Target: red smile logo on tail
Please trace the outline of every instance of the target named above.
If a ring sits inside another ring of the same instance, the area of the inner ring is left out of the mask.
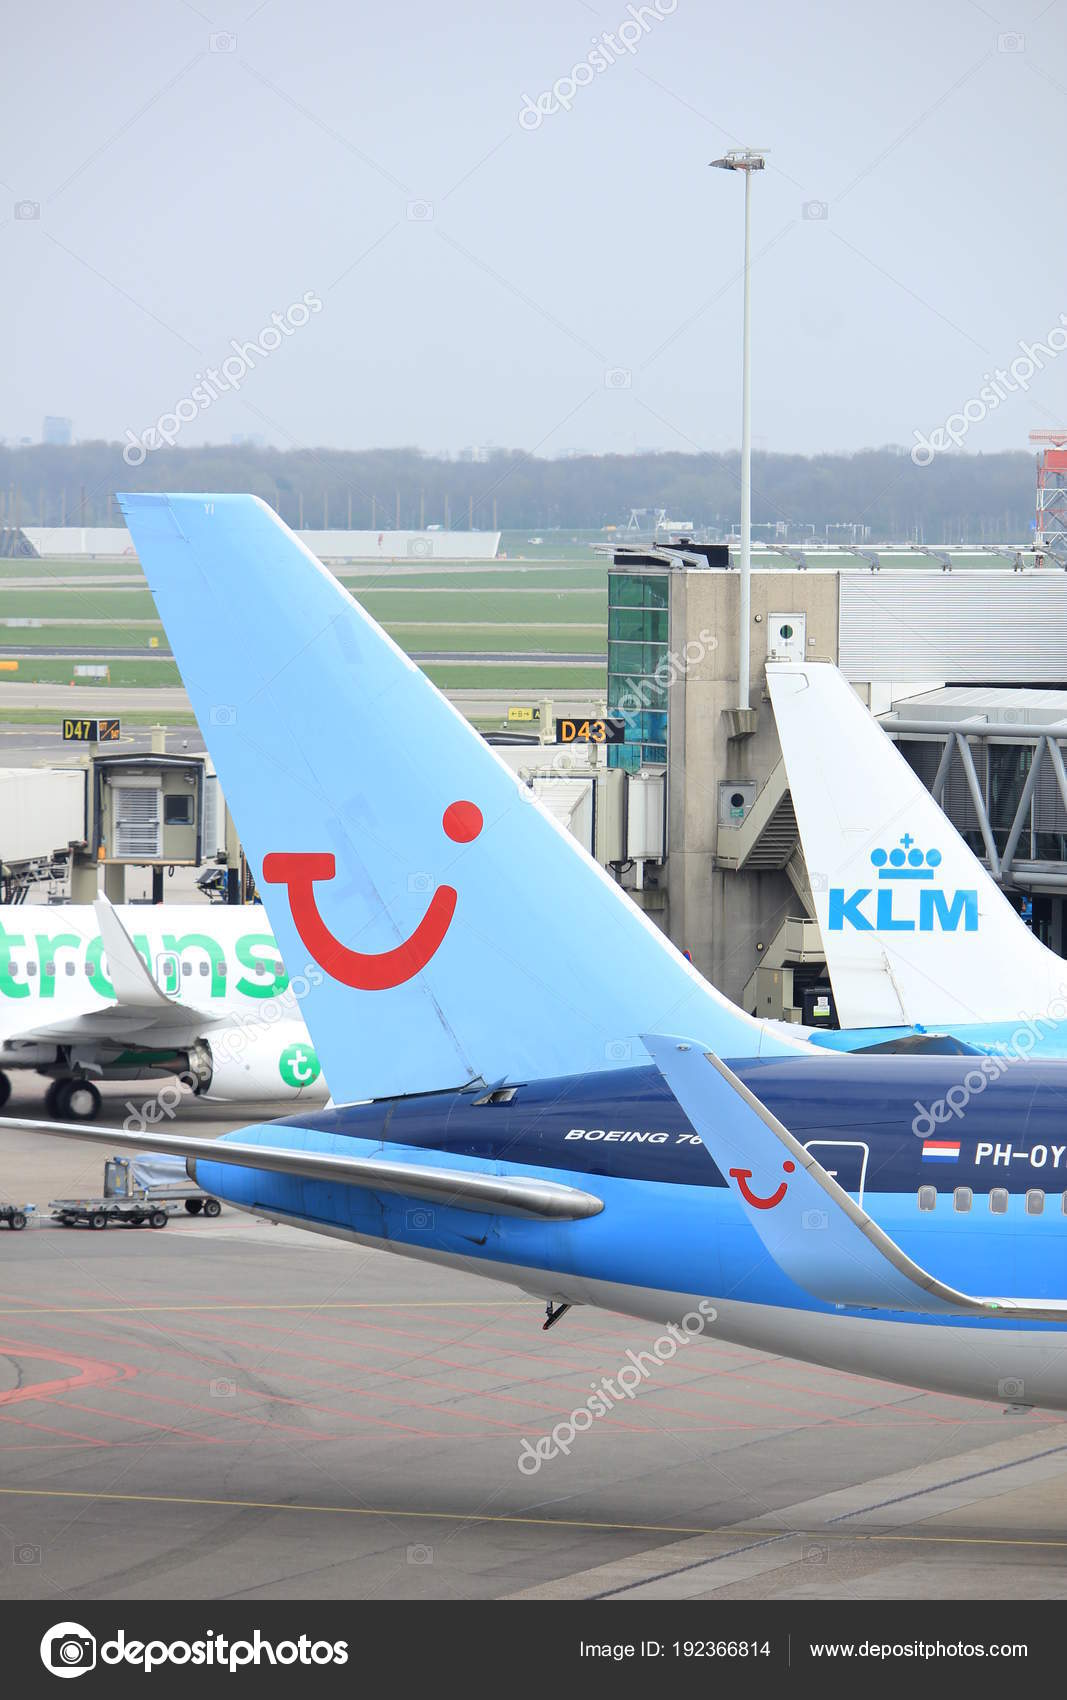
[[[399,986],[423,970],[439,948],[451,922],[459,896],[449,885],[439,886],[432,895],[424,917],[406,941],[382,953],[359,953],[340,943],[319,914],[314,888],[316,882],[333,880],[337,867],[332,853],[294,852],[267,854],[262,865],[264,883],[286,885],[293,920],[302,943],[319,966],[336,981],[360,990],[382,990]],[[479,807],[468,801],[455,801],[443,812],[442,825],[446,835],[456,843],[469,843],[480,834],[484,821]]]
[[[748,1184],[752,1177],[752,1170],[732,1167],[728,1174],[737,1181],[739,1190],[746,1203],[757,1209],[770,1209],[775,1207],[784,1199],[788,1185],[788,1181],[782,1181],[774,1192],[766,1197],[761,1197],[753,1193]],[[794,1173],[795,1165],[791,1160],[786,1160],[782,1166],[786,1174]]]

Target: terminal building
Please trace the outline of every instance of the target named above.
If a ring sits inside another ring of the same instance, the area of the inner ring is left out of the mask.
[[[752,568],[749,703],[739,704],[739,577],[724,548],[674,546],[616,552],[609,578],[607,711],[624,717],[626,743],[609,751],[609,761],[633,780],[659,779],[664,788],[661,856],[614,869],[639,902],[717,987],[751,1011],[796,1020],[832,1020],[829,980],[764,672],[767,659],[832,661],[841,668],[1017,907],[1026,906],[1039,937],[1067,955],[1067,775],[1059,742],[1067,737],[1067,573],[1050,565],[1035,567],[1030,551],[1001,550],[965,562],[952,551],[867,553],[855,563],[827,565],[818,554]]]

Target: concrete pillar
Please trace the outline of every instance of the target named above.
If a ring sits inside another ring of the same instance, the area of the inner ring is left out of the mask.
[[[124,904],[126,900],[126,872],[124,864],[107,863],[104,867],[104,891],[109,901],[116,906]]]
[[[91,905],[99,896],[99,879],[98,864],[95,858],[90,855],[74,852],[71,859],[70,878],[70,902],[76,905]]]

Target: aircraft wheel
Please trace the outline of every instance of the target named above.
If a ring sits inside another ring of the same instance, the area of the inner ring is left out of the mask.
[[[6,1073],[0,1072],[0,1110],[7,1102],[11,1093],[11,1082],[9,1077]]]
[[[202,1208],[202,1200],[190,1198],[185,1200],[184,1207],[187,1213],[194,1216],[200,1213]]]
[[[101,1105],[101,1096],[95,1085],[89,1080],[79,1077],[57,1081],[54,1099],[49,1106],[53,1116],[59,1120],[91,1121],[97,1118]],[[47,1097],[52,1100],[52,1088]]]
[[[218,1200],[212,1198],[205,1201],[204,1206],[204,1213],[207,1217],[214,1218],[218,1217],[221,1213],[221,1206]]]

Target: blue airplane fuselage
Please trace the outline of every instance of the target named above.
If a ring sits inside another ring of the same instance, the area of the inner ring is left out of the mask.
[[[673,1294],[728,1295],[736,1303],[839,1315],[848,1308],[827,1304],[802,1290],[769,1258],[744,1209],[655,1067],[635,1067],[597,1075],[540,1081],[517,1087],[508,1101],[469,1089],[335,1107],[240,1131],[239,1141],[286,1145],[336,1154],[385,1157],[555,1180],[599,1195],[606,1208],[588,1220],[549,1223],[406,1200],[361,1188],[197,1162],[199,1183],[230,1201],[268,1216],[449,1261],[489,1264],[544,1275],[544,1292],[563,1296],[587,1282]],[[829,1057],[734,1061],[735,1072],[909,1256],[944,1282],[965,1291],[1054,1299],[1067,1290],[1067,1071],[1053,1064],[981,1071],[972,1058]],[[936,1329],[989,1330],[989,1320],[880,1315]],[[1013,1321],[1011,1329],[1049,1333],[1067,1342],[1067,1330],[1051,1322]]]

